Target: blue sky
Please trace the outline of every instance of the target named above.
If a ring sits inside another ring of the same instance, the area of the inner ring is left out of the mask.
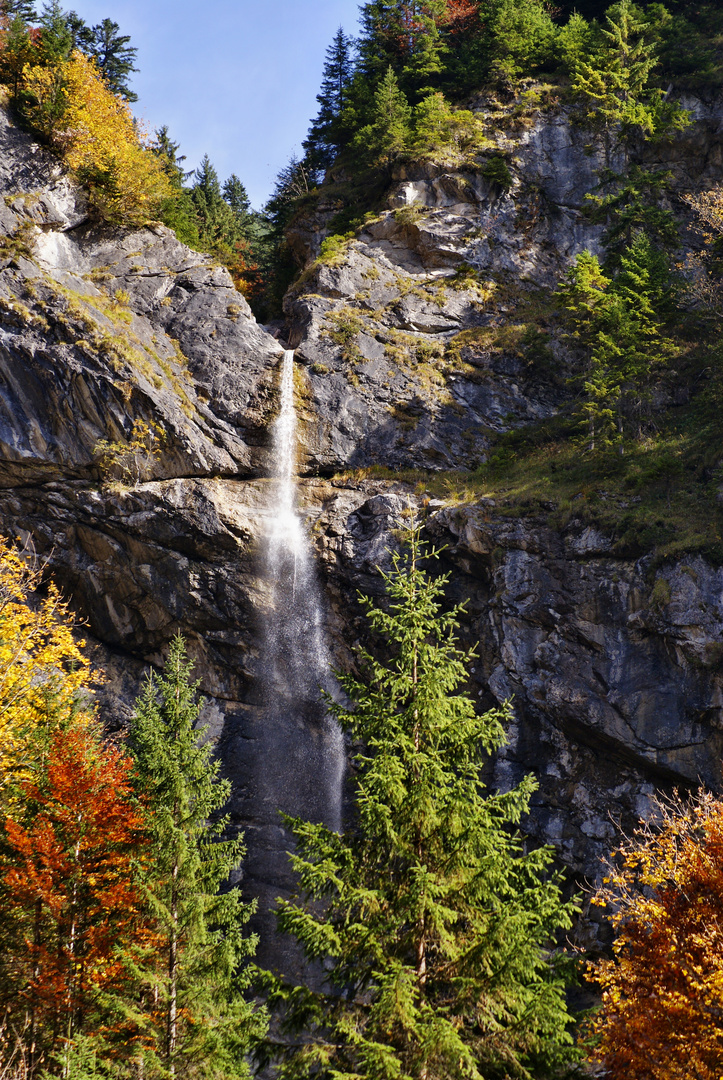
[[[245,185],[256,209],[267,199],[279,170],[284,166],[293,150],[299,153],[310,120],[315,114],[325,52],[340,24],[351,34],[357,33],[358,0],[66,0],[64,0],[61,6],[75,11],[91,25],[106,17],[114,19],[137,47],[139,71],[130,84],[140,98],[133,109],[151,130],[165,124],[187,158],[186,167],[195,167],[207,152],[222,181],[235,171]]]

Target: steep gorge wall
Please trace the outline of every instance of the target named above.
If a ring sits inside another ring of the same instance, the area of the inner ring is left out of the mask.
[[[452,506],[397,480],[369,479],[343,470],[380,464],[394,468],[465,469],[483,460],[496,434],[554,414],[565,394],[565,349],[535,365],[478,331],[504,331],[524,305],[539,302],[540,287],[554,285],[575,253],[600,239],[579,211],[600,164],[565,111],[550,112],[495,136],[512,154],[513,187],[504,194],[476,173],[428,167],[400,170],[385,210],[330,262],[311,265],[286,300],[289,334],[299,362],[297,397],[302,418],[302,498],[325,590],[332,652],[342,667],[352,662],[349,645],[366,634],[355,591],[380,592],[378,573],[410,500],[416,504],[452,575],[450,597],[468,601],[464,638],[479,649],[470,684],[482,708],[513,695],[516,721],[496,766],[497,781],[506,785],[531,769],[541,778],[529,830],[553,844],[572,871],[592,877],[615,836],[614,818],[630,821],[645,811],[654,788],[677,782],[719,784],[723,714],[720,641],[723,627],[723,571],[696,557],[650,571],[649,560],[619,557],[607,538],[573,513],[563,529],[544,516],[512,517],[488,498]],[[209,702],[205,711],[234,787],[232,818],[250,842],[246,878],[265,897],[285,886],[284,838],[260,829],[260,776],[272,768],[292,810],[313,804],[307,735],[301,724],[281,763],[266,755],[256,663],[268,592],[260,567],[270,469],[268,426],[277,409],[280,345],[255,322],[225,272],[182,245],[162,225],[128,234],[100,229],[87,219],[82,198],[51,158],[0,113],[0,118],[0,383],[0,531],[31,544],[81,611],[109,678],[99,695],[110,724],[123,723],[147,664],[161,665],[171,635],[184,633]],[[99,439],[126,438],[135,419],[157,422],[167,434],[161,455],[148,462],[152,477],[134,486],[102,483],[92,454]],[[679,180],[721,178],[721,109],[700,106],[697,126],[657,152]],[[310,261],[329,215],[321,208],[315,217],[296,223],[295,245]],[[458,271],[465,261],[507,278],[505,286],[489,291]],[[668,584],[653,595],[655,576]]]

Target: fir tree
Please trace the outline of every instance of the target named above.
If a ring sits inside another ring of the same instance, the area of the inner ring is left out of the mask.
[[[309,163],[314,170],[322,170],[329,167],[337,154],[349,139],[351,134],[351,119],[348,114],[350,103],[349,93],[354,71],[353,54],[354,41],[339,27],[331,46],[327,50],[320,91],[317,97],[319,111],[312,123],[303,145]]]
[[[249,983],[240,965],[253,954],[256,940],[241,933],[252,911],[235,888],[219,892],[244,855],[242,839],[221,840],[228,820],[217,815],[229,798],[230,782],[218,779],[219,764],[212,761],[212,749],[197,721],[202,704],[190,679],[191,664],[186,660],[183,638],[172,641],[164,677],[150,677],[137,704],[130,734],[141,791],[151,810],[153,863],[148,882],[148,894],[155,916],[162,960],[156,983],[159,1055],[162,1065],[176,1076],[244,1077],[249,1073],[244,1058],[252,1034],[259,1035],[264,1017],[243,999]]]
[[[353,1077],[357,1080],[404,1078],[455,1080],[537,1075],[572,1056],[565,999],[566,961],[554,951],[555,933],[570,926],[574,905],[562,901],[559,878],[549,871],[553,853],[545,847],[528,852],[515,828],[526,813],[537,782],[530,776],[510,792],[489,793],[482,782],[487,757],[502,746],[509,705],[478,717],[471,699],[457,691],[466,678],[465,655],[456,644],[459,608],[445,614],[440,603],[447,577],[430,578],[419,565],[430,556],[415,528],[409,534],[405,557],[394,555],[392,572],[384,575],[388,600],[385,610],[364,601],[373,630],[382,637],[384,662],[361,652],[362,676],[340,678],[352,707],[331,706],[340,723],[363,748],[355,755],[356,825],[340,835],[312,822],[289,820],[298,847],[292,861],[301,881],[297,898],[279,904],[279,929],[296,937],[311,960],[323,961],[328,975],[323,990],[275,983],[274,998],[284,1008],[286,1028],[304,1031],[302,1042],[287,1051],[281,1077]]]
[[[138,70],[134,65],[138,49],[130,46],[130,35],[121,35],[119,24],[106,17],[102,22],[92,27],[92,42],[86,51],[96,60],[98,67],[112,91],[131,103],[137,101],[137,95],[128,88],[127,81],[130,75]]]

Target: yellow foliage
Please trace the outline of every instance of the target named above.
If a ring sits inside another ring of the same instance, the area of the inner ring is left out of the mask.
[[[83,641],[75,641],[72,631],[73,620],[66,603],[52,583],[41,600],[36,594],[41,572],[28,564],[8,541],[0,536],[0,798],[11,780],[20,778],[29,767],[28,748],[33,732],[52,720],[54,724],[63,724],[82,707],[81,693],[91,682],[89,661],[82,653]]]
[[[165,434],[162,426],[153,421],[148,422],[136,419],[133,424],[129,440],[123,443],[99,440],[95,447],[94,454],[104,474],[109,476],[116,475],[127,483],[133,480],[136,487],[149,471],[154,458],[161,455]]]
[[[602,1007],[590,1024],[596,1042],[593,1057],[612,1080],[690,1080],[719,1080],[723,1066],[723,1015],[720,1008],[723,989],[723,802],[705,791],[688,800],[658,801],[656,818],[640,826],[632,837],[623,839],[616,862],[611,862],[596,902],[609,908],[615,933],[614,956],[591,965],[590,975],[602,990]]]
[[[140,225],[157,215],[161,202],[173,195],[171,184],[158,158],[145,148],[128,105],[108,89],[93,60],[76,51],[68,61],[52,66],[26,66],[23,71],[22,89],[34,102],[26,108],[27,116],[37,128],[45,133],[67,164],[89,188],[92,203],[106,220]]]

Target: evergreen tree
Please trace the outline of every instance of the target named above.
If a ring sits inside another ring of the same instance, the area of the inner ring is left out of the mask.
[[[581,404],[591,450],[615,445],[622,454],[626,429],[633,421],[639,434],[641,423],[646,414],[652,378],[674,354],[674,344],[665,336],[662,315],[670,300],[670,273],[665,258],[641,232],[620,259],[620,272],[614,280],[604,274],[597,258],[586,251],[581,253],[558,290],[567,310],[572,345],[583,350],[586,358],[584,371],[580,379],[583,393]]]
[[[495,5],[496,9],[490,20],[490,57],[492,61],[492,70],[498,79],[514,82],[523,74],[530,74],[550,60],[557,31],[544,0],[500,0]]]
[[[37,17],[36,13],[34,0],[0,0],[0,16],[3,16],[11,22],[16,18],[22,19],[24,23],[29,24],[33,23]]]
[[[70,12],[65,15],[65,24],[71,35],[71,51],[76,48],[80,49],[85,55],[89,54],[92,48],[94,39],[93,31],[78,14],[74,12]]]
[[[606,42],[593,60],[579,63],[573,77],[573,89],[586,104],[586,119],[603,130],[605,137],[606,164],[609,168],[616,137],[640,132],[644,138],[659,137],[671,131],[685,127],[690,123],[689,113],[675,102],[669,101],[660,89],[651,85],[651,76],[658,63],[655,43],[650,40],[649,26],[631,0],[619,0],[606,13],[606,26],[601,31]]]
[[[155,139],[150,148],[160,159],[174,190],[172,196],[164,201],[160,211],[161,220],[176,232],[177,238],[197,250],[201,246],[195,208],[190,191],[182,185],[193,174],[193,170],[187,171],[182,168],[187,156],[178,153],[180,144],[170,139],[167,124],[155,131]]]
[[[363,158],[371,164],[388,164],[407,147],[410,137],[411,109],[390,65],[375,94],[372,111],[372,122],[361,130],[356,136],[355,143]]]
[[[349,93],[354,71],[353,52],[354,42],[340,26],[331,45],[327,50],[320,91],[317,97],[319,111],[312,123],[303,145],[309,165],[315,170],[323,170],[329,167],[337,154],[351,137],[350,97]]]
[[[235,888],[220,892],[245,851],[241,839],[221,840],[228,820],[217,816],[229,797],[230,782],[218,779],[219,764],[212,761],[212,749],[197,721],[202,704],[190,679],[191,664],[186,660],[183,638],[172,641],[164,677],[150,677],[138,702],[131,728],[131,742],[139,777],[139,789],[151,809],[153,861],[148,883],[148,896],[154,912],[162,960],[155,984],[158,1054],[164,1067],[174,1076],[248,1077],[245,1059],[251,1036],[261,1033],[264,1016],[243,999],[249,982],[240,965],[254,953],[255,941],[241,932],[252,911]]]
[[[200,165],[194,173],[194,182],[190,192],[195,211],[201,243],[210,249],[219,244],[231,244],[238,237],[232,210],[223,197],[218,175],[208,156],[204,155]]]
[[[422,570],[421,560],[439,554],[427,551],[417,528],[410,531],[405,556],[394,555],[392,573],[383,575],[389,604],[382,610],[363,600],[374,632],[381,634],[383,662],[361,651],[362,676],[340,678],[352,706],[331,705],[341,725],[362,748],[355,756],[356,824],[342,835],[310,822],[289,820],[297,845],[293,865],[299,876],[299,896],[279,905],[279,929],[297,938],[310,959],[324,962],[327,981],[321,990],[275,982],[273,996],[285,1011],[286,1028],[305,1032],[286,1052],[280,1077],[353,1077],[357,1080],[498,1078],[538,1076],[573,1055],[564,995],[569,963],[553,948],[556,933],[570,927],[574,904],[562,901],[559,877],[549,872],[553,852],[545,847],[529,851],[516,831],[537,785],[530,775],[510,792],[489,793],[482,782],[487,758],[502,746],[509,705],[478,717],[472,700],[457,691],[466,678],[465,656],[456,644],[459,608],[445,614],[440,603],[447,577],[433,579]]]
[[[134,65],[138,49],[130,46],[130,35],[121,35],[119,24],[106,17],[102,22],[92,27],[92,41],[88,49],[84,50],[96,60],[98,67],[112,91],[131,103],[137,101],[137,95],[128,88],[127,81],[130,75],[138,70]]]
[[[73,48],[73,35],[66,22],[66,16],[58,0],[47,0],[43,7],[39,22],[42,30],[42,51],[48,63],[55,64],[68,58]]]
[[[585,196],[587,204],[586,214],[593,223],[607,225],[603,238],[606,249],[606,266],[617,269],[621,256],[632,244],[636,235],[642,231],[651,239],[668,248],[679,247],[678,233],[674,214],[660,203],[668,191],[671,173],[661,170],[647,170],[633,163],[626,175],[608,171],[603,174],[599,186],[606,194],[591,193]]]
[[[16,15],[11,21],[0,52],[0,81],[12,88],[13,95],[17,97],[21,79],[24,67],[37,61],[37,49],[30,36],[27,25],[21,15]]]
[[[245,187],[236,174],[232,174],[225,182],[223,186],[223,198],[237,217],[242,221],[251,211],[250,201]]]

